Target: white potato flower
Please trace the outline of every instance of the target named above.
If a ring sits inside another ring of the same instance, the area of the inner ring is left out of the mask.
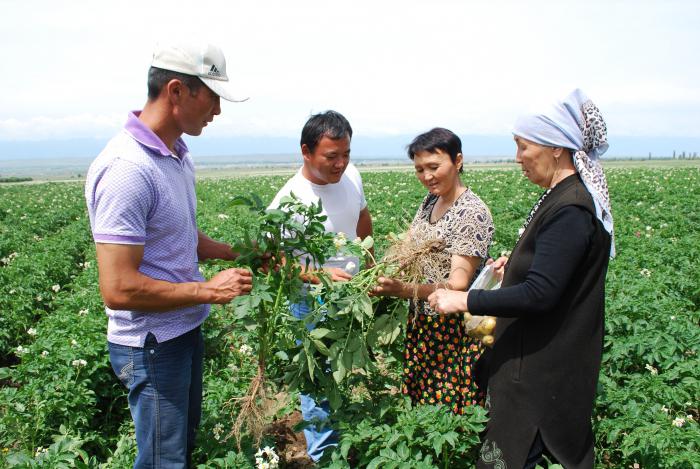
[[[275,452],[273,448],[266,446],[266,447],[258,450],[255,455],[256,469],[277,469],[279,466],[279,456]]]
[[[333,240],[334,246],[335,244],[336,249],[340,249],[346,245],[347,244],[347,240],[346,235],[342,232],[338,232],[340,233],[337,233]]]
[[[685,424],[686,420],[686,419],[682,417],[678,417],[673,420],[672,425],[674,425],[676,427],[680,428]]]
[[[223,432],[224,428],[222,424],[221,423],[217,423],[213,428],[213,432],[215,440],[219,441]]]

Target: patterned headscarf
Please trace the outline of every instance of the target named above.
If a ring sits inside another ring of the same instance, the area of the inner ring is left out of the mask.
[[[573,162],[585,186],[591,195],[595,205],[596,215],[612,238],[610,256],[615,257],[613,221],[607,182],[599,159],[608,148],[606,124],[598,108],[580,89],[576,89],[563,100],[541,114],[533,114],[520,117],[514,125],[513,134],[539,144],[554,147],[561,147],[573,150]]]

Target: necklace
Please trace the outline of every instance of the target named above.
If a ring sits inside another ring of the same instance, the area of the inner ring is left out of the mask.
[[[544,192],[533,207],[530,212],[519,232],[518,240],[516,242],[516,246],[522,237],[525,231],[531,222],[534,216],[544,201],[547,197],[552,191],[554,187],[551,187]]]

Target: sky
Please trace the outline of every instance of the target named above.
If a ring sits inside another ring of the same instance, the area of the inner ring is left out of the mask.
[[[412,136],[439,125],[463,135],[465,155],[511,152],[511,126],[517,116],[563,96],[578,86],[601,108],[608,125],[612,154],[619,140],[617,153],[679,150],[700,151],[700,2],[694,0],[482,1],[413,0],[299,1],[114,1],[0,0],[0,64],[0,90],[0,158],[92,153],[121,128],[129,110],[142,108],[146,93],[146,76],[155,43],[168,39],[209,41],[220,46],[226,55],[228,75],[241,95],[251,97],[246,103],[222,103],[222,114],[195,139],[188,139],[192,148],[210,154],[296,153],[300,129],[310,114],[332,108],[349,118],[362,153],[399,153]]]

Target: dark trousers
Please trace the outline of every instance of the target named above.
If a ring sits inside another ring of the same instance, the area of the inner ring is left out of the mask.
[[[534,469],[540,462],[541,464],[544,460],[543,456],[546,452],[549,457],[549,455],[543,442],[539,432],[538,432],[529,451],[524,467],[524,469]]]

